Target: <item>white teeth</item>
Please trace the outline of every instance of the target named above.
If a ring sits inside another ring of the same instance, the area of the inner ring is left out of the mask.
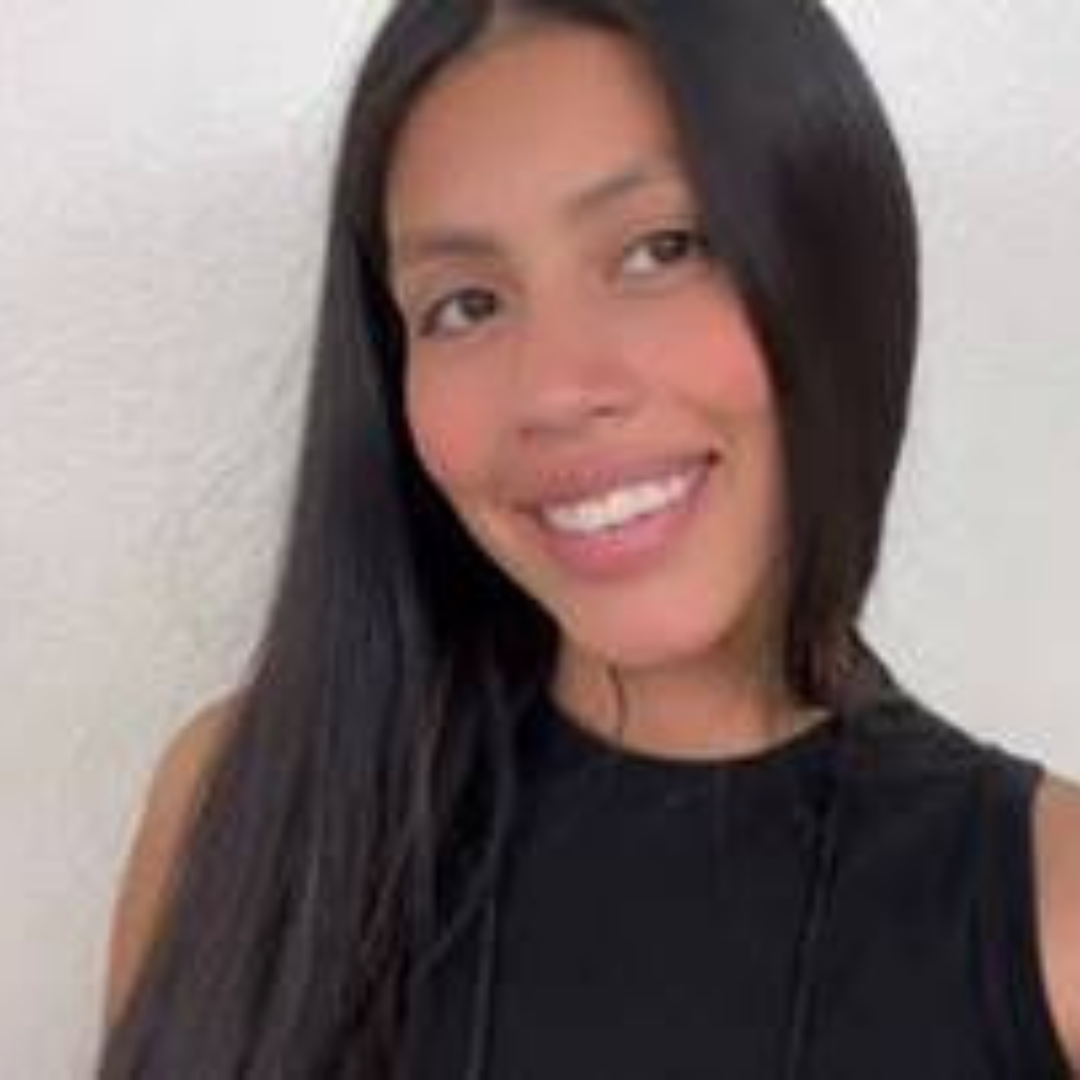
[[[687,494],[700,470],[700,464],[692,468],[663,480],[646,482],[616,489],[596,499],[570,504],[543,508],[541,513],[545,521],[554,528],[575,533],[592,533],[620,526],[634,518],[657,511],[679,500]]]

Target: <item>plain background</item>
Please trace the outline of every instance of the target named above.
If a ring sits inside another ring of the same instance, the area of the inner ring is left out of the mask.
[[[108,915],[151,767],[168,735],[202,702],[233,685],[258,627],[296,443],[298,405],[306,369],[335,124],[359,53],[384,4],[338,0],[189,0],[184,5],[112,0],[0,0],[0,751],[0,857],[5,883],[0,922],[0,1076],[55,1080],[89,1076],[98,1029]],[[926,234],[926,317],[912,431],[893,508],[883,571],[870,608],[869,631],[905,679],[965,727],[1080,777],[1080,572],[1080,329],[1080,5],[1074,0],[847,0],[836,7],[882,88],[910,162]]]

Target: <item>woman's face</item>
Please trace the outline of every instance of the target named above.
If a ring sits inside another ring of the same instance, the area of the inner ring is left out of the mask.
[[[764,359],[735,291],[702,242],[698,203],[676,154],[676,135],[658,86],[636,45],[607,31],[555,25],[508,37],[449,67],[418,100],[399,136],[389,178],[387,213],[392,288],[408,329],[406,416],[423,466],[482,550],[554,617],[563,634],[563,662],[607,662],[635,669],[713,672],[760,623],[783,532],[776,416]]]

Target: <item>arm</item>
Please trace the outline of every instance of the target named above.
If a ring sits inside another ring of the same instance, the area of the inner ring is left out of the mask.
[[[115,1024],[137,980],[141,965],[152,943],[170,895],[173,868],[177,863],[207,770],[223,739],[235,710],[235,695],[209,704],[186,723],[167,746],[154,771],[140,819],[123,868],[112,918],[108,950],[108,971],[105,992],[105,1025]]]
[[[1080,1078],[1080,785],[1048,773],[1037,794],[1035,806],[1035,832],[1041,952],[1041,957],[1051,1009],[1075,1075]]]

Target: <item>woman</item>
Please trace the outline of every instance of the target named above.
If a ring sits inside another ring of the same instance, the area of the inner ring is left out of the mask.
[[[902,689],[861,638],[857,622],[877,562],[887,497],[905,427],[918,312],[916,225],[903,167],[872,87],[832,19],[810,0],[538,0],[493,6],[480,0],[404,0],[379,33],[348,113],[333,204],[320,331],[292,528],[275,607],[247,687],[190,724],[161,764],[117,912],[102,1078],[476,1078],[841,1077],[1066,1077],[1080,1069],[1080,799],[1076,786],[951,724]]]

